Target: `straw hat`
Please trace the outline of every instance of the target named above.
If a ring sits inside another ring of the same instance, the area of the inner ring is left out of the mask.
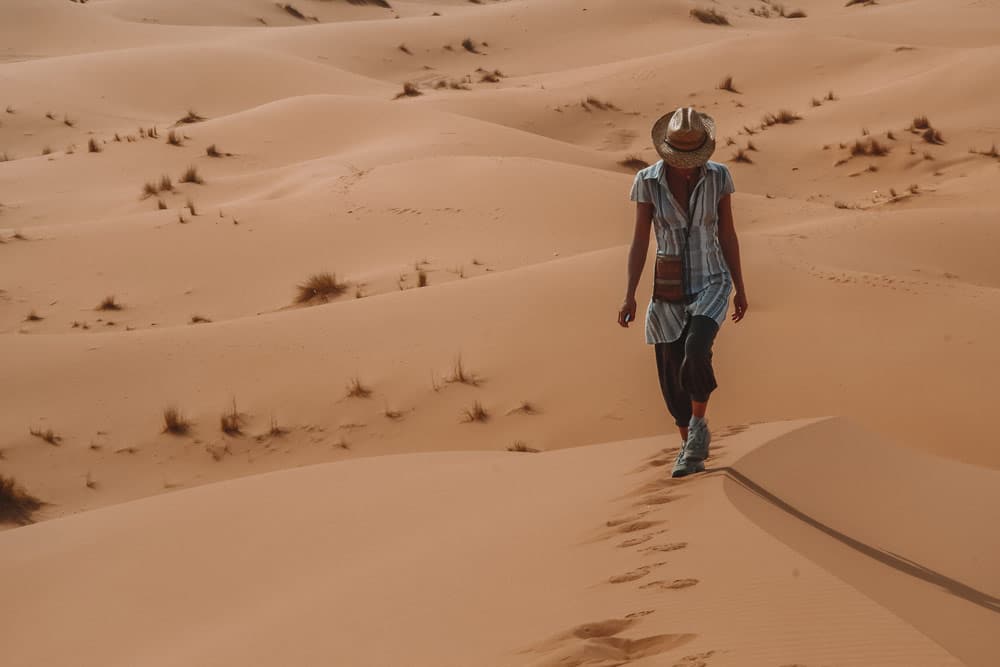
[[[683,168],[694,168],[703,165],[715,150],[715,127],[714,120],[706,114],[697,111],[690,107],[682,107],[659,118],[653,126],[652,131],[653,145],[658,153],[668,165]]]

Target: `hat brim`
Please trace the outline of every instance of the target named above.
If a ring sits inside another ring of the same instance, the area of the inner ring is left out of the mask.
[[[698,149],[694,151],[683,151],[675,149],[666,140],[667,130],[669,122],[675,112],[669,112],[661,117],[654,123],[651,134],[654,148],[667,165],[683,168],[697,167],[705,164],[716,148],[714,120],[705,113],[697,112],[706,129],[707,138],[704,144]]]

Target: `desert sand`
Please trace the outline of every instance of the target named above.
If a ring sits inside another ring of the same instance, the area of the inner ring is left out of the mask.
[[[1000,230],[994,193],[1000,172],[1000,2],[993,0],[763,3],[613,0],[436,1],[260,0],[4,0],[0,15],[0,474],[45,504],[0,526],[0,629],[5,665],[775,665],[1000,665],[1000,458],[994,415],[1000,380]],[[684,104],[712,114],[719,130],[715,159],[730,167],[750,308],[746,321],[722,326],[714,352],[719,381],[708,415],[717,441],[706,474],[672,482],[667,475],[679,440],[664,407],[641,326],[617,327],[634,212],[627,195],[637,167],[656,160],[648,130],[658,116]],[[334,294],[304,300],[298,287],[323,272],[334,275]],[[729,25],[700,22],[691,9],[715,9]],[[179,411],[177,434],[163,430],[169,408]]]

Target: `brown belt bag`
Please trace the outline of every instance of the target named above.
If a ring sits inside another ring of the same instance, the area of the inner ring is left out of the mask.
[[[671,303],[686,303],[685,270],[683,256],[657,253],[655,266],[653,300]]]

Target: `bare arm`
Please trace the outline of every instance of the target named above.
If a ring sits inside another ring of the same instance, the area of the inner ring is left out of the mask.
[[[651,226],[654,209],[653,204],[637,202],[636,207],[635,226],[631,245],[628,256],[627,273],[628,279],[625,299],[618,315],[618,321],[621,326],[627,327],[629,321],[635,320],[636,308],[635,295],[645,263],[649,244]]]
[[[736,293],[734,299],[734,309],[733,320],[738,322],[743,318],[748,306],[742,272],[739,243],[735,228],[731,206],[731,195],[726,195],[719,201],[718,212],[718,232],[721,248],[727,265],[732,276]]]

